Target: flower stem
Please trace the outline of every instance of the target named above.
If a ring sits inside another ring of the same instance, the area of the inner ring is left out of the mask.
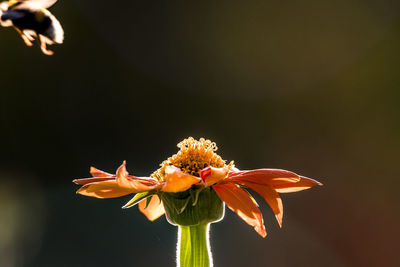
[[[192,226],[179,226],[178,238],[177,251],[177,267],[212,267],[212,260],[210,248],[209,243],[209,223],[205,224],[201,224]]]

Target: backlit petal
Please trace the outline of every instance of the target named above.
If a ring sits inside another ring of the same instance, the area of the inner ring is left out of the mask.
[[[226,183],[224,184],[218,184],[213,186],[213,188],[221,199],[223,201],[224,201],[229,208],[236,213],[247,223],[252,226],[253,226],[257,233],[264,237],[266,236],[266,230],[263,221],[262,215],[256,204],[246,191],[242,189],[238,185],[230,183]]]
[[[140,177],[130,176],[126,169],[126,162],[124,161],[123,163],[118,169],[116,173],[117,178],[116,179],[117,182],[120,187],[123,188],[130,190],[135,193],[136,193],[153,190],[159,187],[160,185],[157,180],[150,178],[144,178]]]
[[[88,184],[87,184],[81,187],[77,192],[78,193],[83,195],[88,196],[99,198],[113,198],[123,196],[128,194],[133,193],[132,191],[124,188],[121,188],[115,180],[110,180],[106,181],[96,182]]]
[[[157,219],[165,213],[165,211],[162,203],[157,195],[153,195],[151,201],[150,199],[149,205],[145,209],[147,199],[145,199],[139,202],[139,210],[149,219],[147,220],[153,221]]]
[[[188,189],[194,184],[198,183],[201,179],[201,178],[193,176],[194,175],[187,174],[183,172],[178,168],[174,166],[166,166],[165,171],[165,183],[163,187],[162,186],[162,191],[167,192],[179,192],[184,191]]]
[[[92,178],[88,178],[78,179],[73,180],[73,182],[80,185],[84,185],[90,183],[98,182],[103,181],[112,180],[116,178],[116,175],[111,174],[100,170],[93,167],[90,167],[90,173],[91,173],[93,177]]]
[[[88,178],[78,179],[73,180],[74,183],[80,185],[84,185],[90,183],[98,182],[102,181],[115,180],[115,177],[96,177],[92,178]]]
[[[102,171],[93,167],[90,167],[90,173],[91,173],[93,177],[107,177],[114,176],[115,178],[115,175]]]
[[[278,169],[258,169],[254,170],[233,172],[229,173],[229,177],[222,182],[233,182],[246,181],[254,183],[267,185],[272,186],[275,184],[282,184],[295,183],[300,181],[300,176],[295,173],[289,171]]]
[[[211,167],[207,167],[200,172],[200,176],[206,186],[210,186],[220,181],[226,177],[229,171],[230,170],[226,167],[219,168]]]
[[[322,186],[322,183],[319,182],[310,178],[300,176],[301,180],[295,183],[284,183],[274,184],[273,187],[275,188],[277,192],[282,193],[287,193],[296,192],[308,189],[316,185],[318,185]]]
[[[261,195],[271,208],[273,211],[275,215],[280,227],[282,227],[283,211],[283,206],[282,201],[279,195],[276,191],[276,190],[268,186],[249,182],[247,181],[241,181],[240,184],[249,188],[255,191],[260,195]]]

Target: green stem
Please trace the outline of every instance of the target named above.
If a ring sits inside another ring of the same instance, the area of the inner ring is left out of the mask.
[[[209,224],[202,224],[191,226],[179,226],[177,250],[177,267],[208,267],[212,266],[212,260],[210,248],[209,243]]]

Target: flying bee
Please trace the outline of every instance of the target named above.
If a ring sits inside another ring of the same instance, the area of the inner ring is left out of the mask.
[[[14,27],[20,35],[27,46],[33,46],[32,42],[37,38],[38,38],[42,52],[47,55],[52,55],[54,52],[47,49],[46,45],[58,44],[62,44],[64,39],[64,31],[59,21],[47,9],[57,2],[57,0],[11,0],[0,3],[0,25],[4,27]]]

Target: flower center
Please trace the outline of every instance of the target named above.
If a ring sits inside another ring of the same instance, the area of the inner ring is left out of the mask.
[[[207,167],[213,167],[220,168],[225,166],[226,161],[224,160],[218,155],[214,152],[218,149],[215,143],[210,141],[203,138],[199,140],[198,141],[191,137],[183,140],[177,145],[180,149],[178,153],[169,158],[160,164],[161,168],[154,172],[151,176],[159,180],[163,181],[165,173],[165,167],[171,165],[172,165],[181,169],[181,171],[198,177],[201,170]],[[233,161],[228,165],[233,166]]]

